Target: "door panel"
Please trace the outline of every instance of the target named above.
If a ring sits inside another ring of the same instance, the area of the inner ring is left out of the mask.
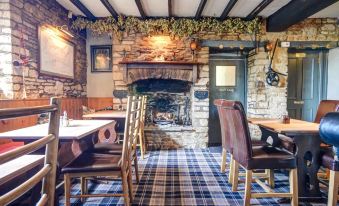
[[[320,101],[322,89],[320,72],[322,71],[320,64],[320,56],[322,55],[322,51],[293,51],[289,53],[288,70],[288,111],[289,115],[293,118],[300,119],[308,121],[314,121],[318,105]],[[306,54],[304,55],[295,55],[301,52]]]
[[[216,59],[210,58],[210,64],[209,62],[210,70],[210,99],[209,122],[209,146],[221,145],[221,132],[218,112],[216,108],[213,103],[215,99],[224,99],[241,101],[246,108],[245,100],[246,88],[245,82],[246,78],[246,59],[230,59],[223,57],[223,59]],[[236,66],[236,82],[235,86],[216,86],[216,66]]]

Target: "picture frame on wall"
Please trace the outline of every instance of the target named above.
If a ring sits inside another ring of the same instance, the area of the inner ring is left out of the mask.
[[[65,78],[70,79],[74,79],[75,77],[74,70],[75,72],[75,55],[76,47],[74,43],[63,35],[56,31],[55,27],[45,26],[39,26],[39,73],[46,75]]]
[[[91,49],[91,72],[112,72],[112,45],[92,45],[90,51]]]

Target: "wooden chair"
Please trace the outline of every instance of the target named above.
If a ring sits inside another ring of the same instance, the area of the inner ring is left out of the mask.
[[[142,159],[144,159],[144,155],[145,155],[147,147],[146,144],[144,132],[145,122],[146,113],[147,103],[147,96],[142,96],[141,113],[140,123],[139,136],[139,141],[141,156]]]
[[[15,200],[31,189],[40,182],[42,181],[42,188],[41,197],[37,205],[47,205],[51,206],[54,205],[55,197],[55,188],[56,176],[57,160],[59,136],[60,108],[60,99],[52,98],[51,100],[51,104],[47,106],[42,106],[22,108],[6,109],[0,109],[0,119],[6,119],[38,114],[50,112],[48,135],[38,140],[31,143],[7,152],[0,154],[0,165],[27,154],[31,153],[40,149],[46,146],[44,167],[18,187],[0,197],[0,205],[7,205]]]
[[[335,156],[332,148],[327,148],[322,156],[322,166],[329,170],[330,170],[329,180],[328,199],[328,206],[333,206],[337,205],[338,198],[339,176],[339,161],[335,159]],[[327,113],[322,119],[320,126],[320,135],[322,140],[327,143],[335,146],[339,148],[339,112],[333,112],[331,113]]]
[[[227,163],[226,162],[227,152],[231,154],[228,180],[229,183],[232,184],[232,180],[234,175],[234,169],[238,170],[236,169],[238,168],[234,168],[234,162],[232,153],[233,149],[232,149],[230,137],[233,134],[230,134],[231,130],[227,129],[229,128],[231,123],[232,123],[232,116],[229,115],[223,107],[224,107],[224,102],[228,105],[228,101],[223,99],[218,99],[214,101],[215,106],[217,107],[219,116],[221,129],[222,139],[222,151],[221,172],[223,173],[225,172]],[[261,172],[257,172],[253,174],[257,177],[259,177],[266,178],[271,188],[274,188],[274,175],[273,170],[267,170],[263,173]],[[266,144],[258,140],[252,140],[252,144],[257,146],[261,146]],[[232,185],[232,189],[233,191],[237,191],[237,185]],[[240,173],[238,175],[242,176],[246,174]]]
[[[134,156],[136,142],[140,124],[139,125],[141,109],[141,98],[133,97],[129,96],[128,99],[125,126],[123,146],[121,154],[114,154],[100,153],[86,152],[81,155],[71,163],[62,168],[62,172],[64,175],[65,185],[65,205],[70,206],[70,198],[105,197],[123,196],[125,201],[125,205],[130,205],[133,199],[133,190],[131,161],[135,161]],[[122,180],[123,190],[123,194],[87,194],[86,178],[90,177],[102,177],[117,178]],[[71,195],[71,178],[81,178],[81,195]]]
[[[224,101],[223,106],[230,122],[227,125],[228,134],[230,134],[230,140],[233,157],[233,174],[232,187],[238,185],[238,169],[240,164],[246,171],[244,205],[250,205],[250,199],[253,198],[280,197],[287,197],[292,198],[291,202],[292,206],[298,206],[298,193],[296,161],[295,156],[285,151],[269,146],[253,146],[249,130],[247,119],[242,104],[236,101]],[[272,170],[277,169],[290,169],[290,193],[277,193],[275,192],[257,177],[253,177],[253,170],[265,170],[268,169]],[[257,182],[267,193],[251,193],[251,184],[253,180]]]

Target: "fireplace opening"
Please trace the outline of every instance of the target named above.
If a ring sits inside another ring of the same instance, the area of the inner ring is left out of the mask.
[[[187,126],[192,124],[191,115],[191,82],[179,80],[165,79],[147,79],[145,80],[140,80],[135,82],[129,86],[130,92],[134,94],[144,95],[148,96],[147,108],[146,113],[146,126],[163,125],[182,125]]]

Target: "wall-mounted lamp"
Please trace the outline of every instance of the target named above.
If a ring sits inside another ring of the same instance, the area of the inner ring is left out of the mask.
[[[75,36],[71,33],[70,32],[67,25],[63,25],[59,27],[57,27],[60,31],[69,36],[72,38]]]
[[[265,46],[265,51],[268,52],[272,51],[273,47],[273,46],[272,42],[267,42],[267,44]]]
[[[190,43],[190,47],[192,54],[192,62],[195,58],[195,53],[198,47],[198,43],[195,38],[192,38],[191,42]]]

